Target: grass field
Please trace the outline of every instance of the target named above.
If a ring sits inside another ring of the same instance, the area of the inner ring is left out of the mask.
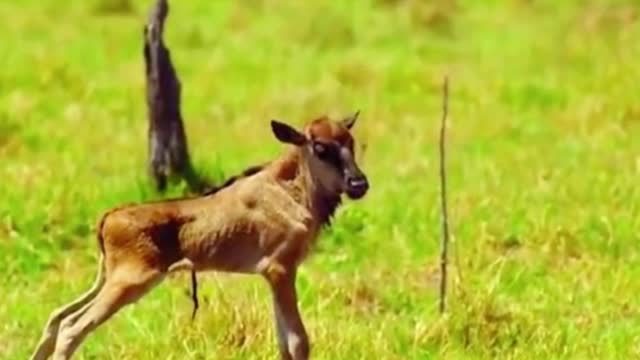
[[[640,140],[640,4],[636,1],[471,0],[245,1],[173,1],[166,36],[184,87],[183,108],[190,149],[198,170],[216,181],[278,154],[283,148],[271,135],[267,121],[274,117],[300,125],[323,112],[338,116],[362,109],[355,137],[367,147],[358,157],[373,186],[365,201],[347,203],[339,212],[334,227],[321,237],[317,251],[301,269],[299,284],[301,306],[316,359],[640,359]],[[141,39],[148,1],[96,0],[26,0],[0,2],[0,270],[0,359],[27,359],[50,312],[88,288],[96,273],[95,223],[104,211],[119,204],[159,198],[146,175],[146,117]],[[188,275],[173,276],[138,303],[127,308],[91,336],[77,354],[79,359],[271,359],[277,356],[268,288],[259,278],[217,274],[201,276],[202,307],[195,322],[191,323]],[[446,72],[452,77],[449,179],[453,247],[448,314],[439,316],[437,305],[439,223],[437,142],[441,80]],[[176,183],[165,197],[182,195],[184,186]]]

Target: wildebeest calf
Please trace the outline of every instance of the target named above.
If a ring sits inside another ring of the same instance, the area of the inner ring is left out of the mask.
[[[98,238],[101,251],[98,277],[92,288],[78,299],[55,311],[51,316],[32,359],[45,359],[53,354],[55,360],[69,359],[85,337],[124,306],[137,300],[159,283],[169,272],[181,269],[196,271],[210,270],[262,274],[269,283],[272,291],[279,349],[283,359],[307,359],[309,355],[309,341],[298,310],[295,284],[296,270],[314,243],[321,228],[328,223],[341,201],[341,194],[346,193],[349,198],[360,199],[368,190],[368,181],[354,160],[354,140],[349,131],[357,119],[357,114],[340,121],[332,121],[325,117],[310,122],[302,132],[276,120],[271,122],[273,133],[279,141],[292,145],[283,155],[259,169],[254,169],[217,191],[202,197],[164,201],[123,207],[112,210],[103,216],[98,229]]]

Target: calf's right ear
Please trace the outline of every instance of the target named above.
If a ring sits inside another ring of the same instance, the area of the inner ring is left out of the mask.
[[[292,144],[298,146],[304,145],[307,141],[305,135],[301,133],[289,125],[275,120],[271,120],[271,126],[272,130],[276,138],[280,141],[284,143]]]

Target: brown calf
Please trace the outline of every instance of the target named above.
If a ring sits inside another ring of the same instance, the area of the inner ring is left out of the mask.
[[[55,360],[69,359],[86,336],[125,305],[136,301],[155,286],[171,271],[186,269],[193,271],[211,270],[263,274],[272,289],[277,338],[282,359],[308,359],[309,343],[298,309],[295,285],[296,270],[317,238],[319,230],[327,224],[341,201],[341,194],[345,193],[352,199],[360,199],[368,191],[368,181],[354,161],[354,141],[349,131],[357,118],[356,114],[339,122],[330,121],[325,117],[313,121],[301,132],[283,123],[272,121],[271,127],[278,141],[294,145],[279,158],[259,168],[255,168],[206,196],[128,206],[109,211],[100,222],[98,237],[101,253],[98,275],[93,287],[78,299],[55,311],[51,316],[32,359],[46,359],[53,354]]]

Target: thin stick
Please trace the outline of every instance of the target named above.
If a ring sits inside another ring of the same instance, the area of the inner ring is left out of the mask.
[[[441,314],[445,313],[446,305],[447,279],[448,251],[449,237],[449,227],[447,207],[446,169],[446,124],[448,113],[449,83],[448,78],[449,77],[445,76],[443,86],[443,94],[442,113],[440,135],[440,168],[441,202],[441,208],[442,214],[441,218],[442,228],[442,236],[440,260],[441,274],[439,301],[439,309]]]
[[[193,305],[191,320],[195,320],[196,315],[199,308],[198,293],[198,286],[196,273],[195,269],[191,269],[191,280],[192,290],[191,294]]]

